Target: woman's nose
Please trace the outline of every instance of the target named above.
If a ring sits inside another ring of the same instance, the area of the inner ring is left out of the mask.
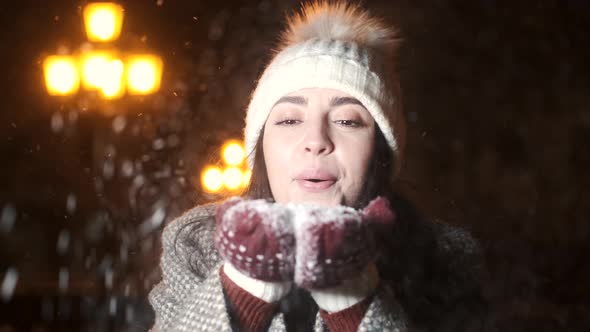
[[[326,125],[322,123],[323,124],[315,124],[309,126],[304,139],[304,144],[305,152],[311,153],[315,155],[328,154],[332,152],[334,148],[334,144],[329,134],[328,129]]]

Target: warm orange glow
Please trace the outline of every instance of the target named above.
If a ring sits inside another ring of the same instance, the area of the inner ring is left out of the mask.
[[[230,141],[226,143],[222,149],[222,155],[225,162],[226,163],[231,166],[236,166],[241,164],[245,158],[245,153],[244,149],[241,144],[236,141]]]
[[[78,91],[80,80],[79,73],[78,73],[76,60],[72,57],[68,56],[49,56],[44,61],[43,65],[46,87],[49,94],[55,96],[64,96],[74,94]]]
[[[113,99],[122,97],[126,91],[131,95],[144,95],[151,94],[159,90],[162,78],[163,62],[161,58],[154,54],[143,54],[131,55],[123,61],[117,57],[117,51],[104,45],[97,47],[81,47],[82,53],[79,58],[68,56],[51,56],[44,60],[43,67],[46,86],[49,95],[60,96],[75,94],[82,85],[85,90],[93,90],[99,92],[104,99]],[[89,42],[111,42],[119,38],[121,32],[124,14],[123,6],[113,2],[93,2],[85,5],[83,9],[84,24]],[[89,51],[89,49],[96,49],[96,51]]]
[[[106,52],[91,52],[81,56],[81,63],[82,83],[85,89],[100,89],[105,81],[107,80],[105,76],[108,70],[109,64],[113,57],[112,53]]]
[[[123,7],[115,3],[103,2],[96,3],[90,3],[84,7],[83,14],[87,36],[90,41],[97,42],[107,42],[116,40],[120,35],[123,19]]]
[[[213,193],[218,192],[222,187],[224,182],[223,179],[223,174],[221,170],[217,167],[209,166],[202,172],[201,179],[202,185],[205,191]]]
[[[129,57],[127,64],[127,87],[129,94],[140,95],[144,95],[153,93],[159,90],[161,80],[163,63],[160,57],[153,55],[137,55]]]
[[[125,91],[123,79],[124,67],[123,62],[115,57],[112,52],[99,51],[92,52],[82,55],[81,60],[82,81],[84,88],[92,90],[99,90],[105,99],[115,99],[123,96]]]
[[[105,69],[106,73],[103,83],[100,89],[104,98],[109,99],[113,99],[118,98],[123,96],[125,91],[123,82],[123,78],[124,66],[122,61],[118,59],[113,60],[109,61]]]
[[[252,173],[252,171],[248,169],[243,172],[242,185],[243,188],[245,188],[249,186]]]
[[[235,190],[241,187],[242,183],[242,177],[243,179],[242,172],[237,168],[233,167],[229,167],[224,170],[223,175],[223,183],[226,188],[230,190]]]

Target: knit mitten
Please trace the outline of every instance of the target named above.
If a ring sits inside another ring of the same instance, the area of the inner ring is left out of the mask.
[[[228,200],[217,208],[216,215],[216,231],[215,244],[221,256],[237,270],[242,274],[250,278],[262,281],[274,282],[293,281],[295,240],[289,210],[283,205],[271,203],[264,200],[245,200],[236,197]]]
[[[296,231],[296,247],[295,283],[306,289],[322,289],[334,287],[359,275],[369,264],[375,260],[378,246],[376,233],[386,232],[392,226],[395,217],[387,199],[379,197],[374,200],[362,211],[342,206],[328,208],[319,206],[296,206],[294,214],[294,223]]]

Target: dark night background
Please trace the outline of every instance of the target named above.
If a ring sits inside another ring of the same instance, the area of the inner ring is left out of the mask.
[[[1,80],[0,89],[0,331],[146,331],[154,320],[145,295],[158,279],[159,238],[162,225],[188,207],[217,198],[203,194],[198,180],[201,167],[215,160],[223,140],[240,137],[248,98],[282,27],[282,16],[298,7],[298,1],[122,1],[126,14],[121,39],[114,44],[121,50],[154,51],[164,56],[165,68],[162,90],[156,96],[121,100],[107,106],[87,96],[74,99],[53,99],[45,95],[41,64],[42,58],[63,48],[74,53],[85,40],[80,11],[83,1],[4,1],[0,3]],[[590,2],[580,0],[502,1],[365,1],[366,8],[399,25],[405,40],[399,61],[405,108],[408,119],[408,153],[402,179],[408,195],[431,217],[468,228],[483,245],[489,274],[485,282],[501,331],[590,330],[590,267],[585,256],[590,246],[590,114],[589,110]],[[9,286],[16,275],[16,288]]]

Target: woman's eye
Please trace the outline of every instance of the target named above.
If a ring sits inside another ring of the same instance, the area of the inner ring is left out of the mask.
[[[338,121],[334,121],[337,123],[347,127],[360,127],[361,125],[362,124],[358,121],[352,120],[336,120]]]
[[[300,120],[288,119],[286,120],[278,121],[274,124],[277,125],[284,125],[288,126],[297,124],[301,121]]]

